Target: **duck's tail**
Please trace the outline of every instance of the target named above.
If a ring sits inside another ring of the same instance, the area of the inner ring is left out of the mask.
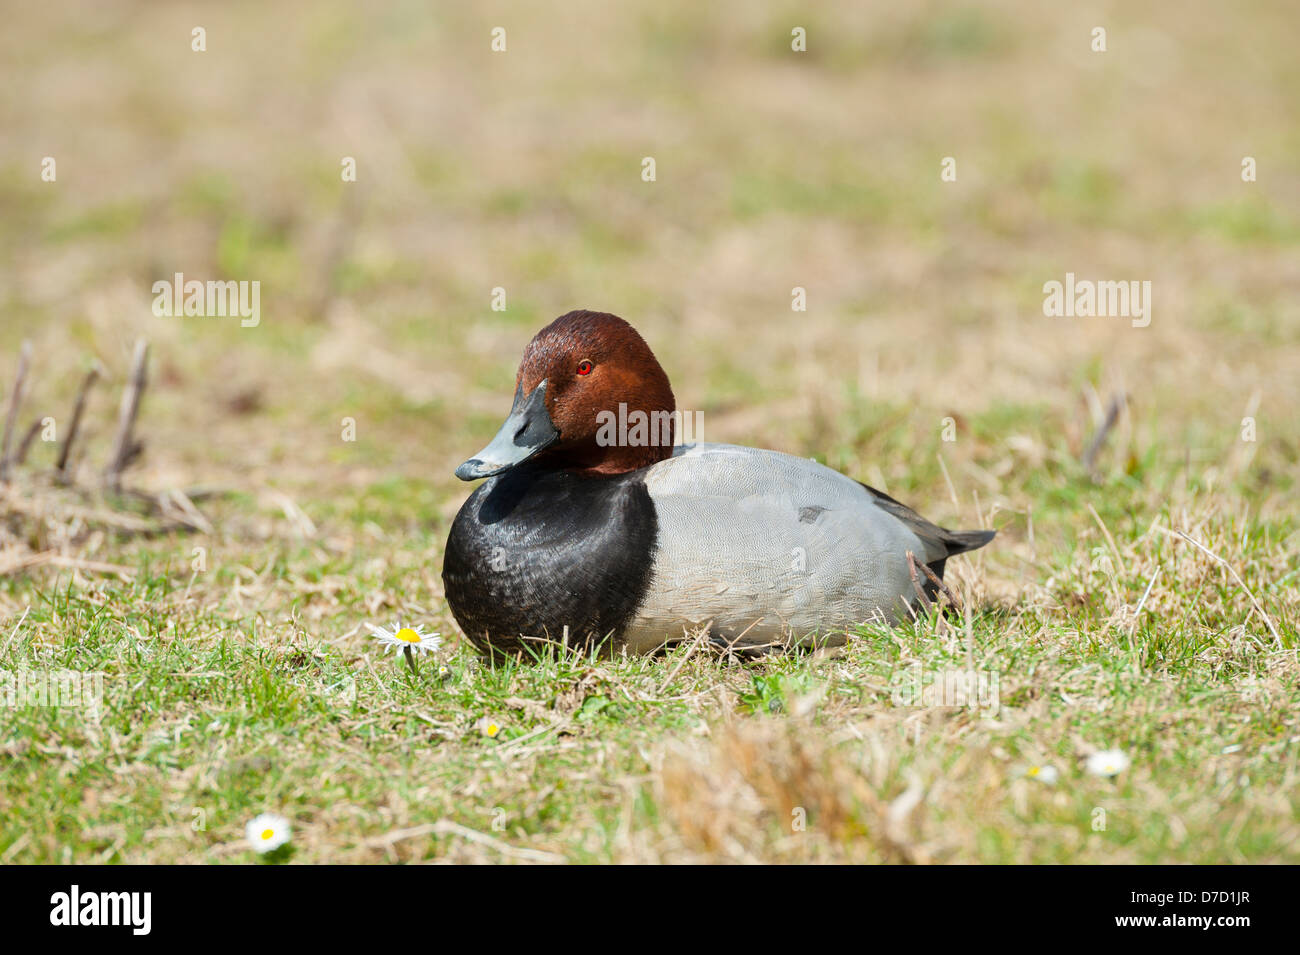
[[[951,531],[944,528],[941,539],[947,549],[945,558],[977,549],[991,542],[996,535],[996,531],[988,530]]]
[[[945,556],[929,563],[928,566],[941,581],[943,578],[946,561],[948,557],[977,549],[990,542],[995,536],[997,532],[989,530],[953,531],[942,529],[939,539],[947,549]],[[939,597],[939,587],[931,580],[927,579],[923,583],[923,590],[927,598],[936,602]]]

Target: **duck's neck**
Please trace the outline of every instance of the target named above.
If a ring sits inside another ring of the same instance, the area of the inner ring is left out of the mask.
[[[647,467],[672,456],[673,450],[673,435],[670,427],[666,440],[648,444],[619,444],[605,445],[592,440],[577,446],[556,448],[546,456],[548,466],[594,476],[607,476],[623,474]]]

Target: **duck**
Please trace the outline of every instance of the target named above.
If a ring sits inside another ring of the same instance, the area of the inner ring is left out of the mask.
[[[445,547],[442,578],[448,607],[468,642],[487,656],[523,656],[548,643],[640,654],[658,652],[697,634],[734,650],[763,652],[844,643],[851,628],[874,621],[892,626],[916,611],[919,590],[933,597],[948,558],[982,547],[995,537],[992,530],[952,531],[934,524],[893,498],[813,460],[781,452],[729,444],[678,441],[680,420],[668,376],[644,339],[627,321],[611,313],[576,310],[554,319],[528,342],[517,370],[512,409],[487,446],[454,469],[463,482],[482,480],[454,517]],[[919,564],[927,566],[934,579],[917,579]]]

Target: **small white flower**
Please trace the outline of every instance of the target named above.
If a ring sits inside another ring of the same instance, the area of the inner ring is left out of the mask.
[[[1058,770],[1054,766],[1048,765],[1039,766],[1035,765],[1027,767],[1024,774],[1028,778],[1034,779],[1047,785],[1055,785],[1059,776]]]
[[[1131,762],[1127,754],[1117,749],[1097,751],[1088,757],[1086,764],[1087,771],[1097,776],[1111,777],[1115,776],[1127,769]]]
[[[367,622],[366,626],[374,637],[388,648],[407,650],[417,653],[431,652],[437,649],[441,644],[440,634],[423,634],[422,626],[408,627],[396,622],[391,630],[375,626]]]
[[[266,853],[278,848],[290,841],[292,833],[289,821],[283,817],[270,813],[264,813],[247,822],[245,831],[247,840],[258,853]]]

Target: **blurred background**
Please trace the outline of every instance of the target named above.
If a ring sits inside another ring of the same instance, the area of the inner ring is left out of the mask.
[[[392,526],[441,526],[465,496],[450,470],[487,440],[508,407],[518,355],[537,328],[572,307],[615,311],[641,330],[668,370],[681,408],[703,412],[703,437],[814,455],[947,521],[992,520],[1020,536],[1029,511],[1079,455],[1113,394],[1131,402],[1098,465],[1104,475],[1159,487],[1183,472],[1225,471],[1261,510],[1286,509],[1300,434],[1300,76],[1294,4],[1082,3],[715,3],[164,3],[10,4],[0,44],[6,79],[0,92],[0,385],[8,389],[20,340],[33,342],[34,370],[25,414],[64,414],[86,365],[102,361],[111,385],[91,396],[87,461],[105,447],[135,338],[151,342],[151,381],[138,425],[147,447],[137,479],[152,486],[209,484],[288,492],[319,520],[338,512]],[[1151,281],[1152,323],[1043,316],[1043,285],[1070,270],[1080,278]],[[151,284],[179,272],[190,278],[261,282],[261,321],[153,315]],[[1258,418],[1258,447],[1239,440],[1244,415]],[[790,310],[793,287],[807,289],[807,313]],[[342,181],[342,157],[356,158],[357,182]],[[1242,182],[1244,156],[1256,158],[1258,181]],[[943,157],[956,159],[956,182],[940,181]],[[41,180],[43,157],[57,160],[57,181]],[[343,418],[356,419],[356,442],[340,440]],[[791,50],[793,28],[806,29],[806,53]],[[1096,26],[1107,29],[1107,52],[1091,50]],[[642,181],[642,158],[655,158],[656,181]],[[944,418],[957,423],[956,442],[941,442]],[[493,28],[505,29],[506,52],[492,51]],[[491,310],[495,287],[505,289],[507,310]],[[192,50],[194,27],[204,28],[206,51]]]

